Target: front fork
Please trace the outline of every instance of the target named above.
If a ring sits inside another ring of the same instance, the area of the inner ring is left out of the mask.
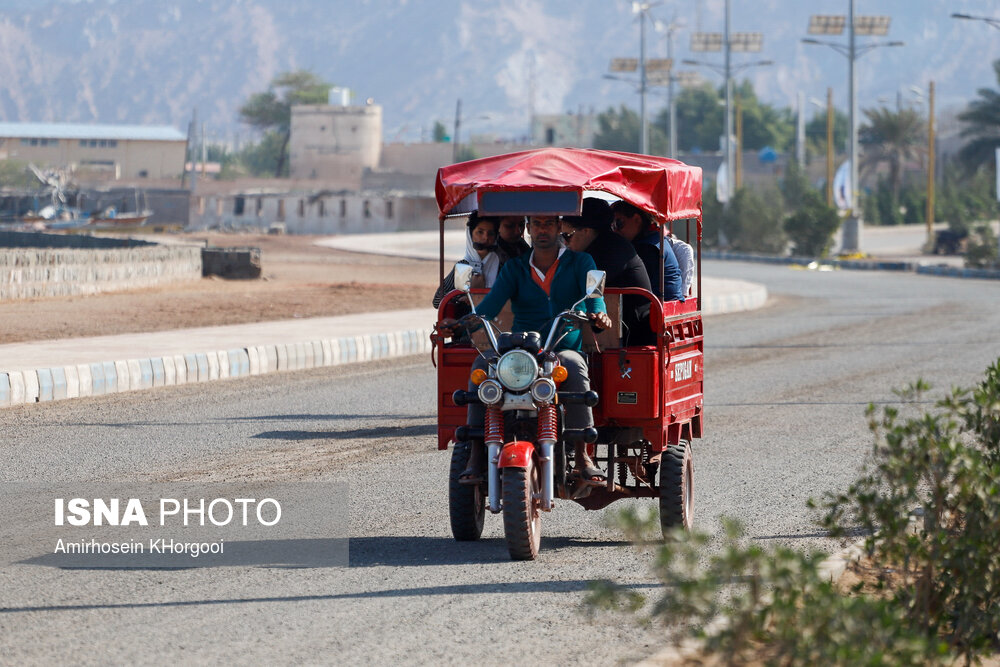
[[[499,459],[503,443],[503,432],[504,420],[500,408],[496,406],[487,406],[485,412],[484,444],[487,448],[488,462],[488,507],[491,513],[497,513],[501,512]]]
[[[557,438],[557,411],[554,405],[548,404],[538,408],[538,422],[537,441],[539,449],[539,472],[542,486],[539,504],[541,510],[549,511],[553,508],[554,490],[554,450]],[[487,447],[488,465],[488,508],[493,513],[499,513],[501,509],[500,469],[499,465],[501,452],[504,444],[503,426],[504,422],[502,411],[496,406],[488,406],[485,411],[484,434],[484,443]]]
[[[537,436],[540,452],[540,476],[542,484],[542,496],[540,500],[540,509],[544,511],[550,511],[553,505],[554,493],[554,451],[557,435],[557,415],[555,406],[550,403],[539,408],[538,413],[538,429]]]

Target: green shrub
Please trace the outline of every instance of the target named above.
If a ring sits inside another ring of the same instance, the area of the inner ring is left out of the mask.
[[[967,665],[1000,648],[1000,559],[995,548],[1000,529],[1000,359],[988,368],[984,380],[973,389],[956,389],[927,413],[916,410],[917,400],[930,388],[920,380],[899,393],[905,406],[868,407],[869,426],[875,438],[870,462],[845,493],[827,495],[822,523],[834,537],[860,529],[869,535],[865,545],[876,566],[894,569],[892,586],[877,583],[878,595],[870,595],[862,583],[849,595],[841,595],[817,568],[822,554],[805,554],[785,548],[766,550],[756,544],[744,544],[738,523],[724,520],[723,548],[706,558],[708,535],[677,531],[658,549],[654,569],[665,587],[648,610],[646,620],[662,619],[673,627],[691,626],[709,652],[720,654],[726,665],[754,659],[769,665],[817,665],[952,664],[960,658]],[[587,601],[591,610],[612,609],[633,612],[646,609],[644,597],[607,581],[594,585]],[[634,510],[621,513],[619,523],[631,539],[646,541],[659,524],[654,517],[640,517]]]
[[[1000,558],[995,547],[1000,530],[1000,466],[997,461],[998,421],[1000,417],[1000,368],[996,362],[987,372],[986,379],[974,390],[955,390],[932,411],[905,416],[900,408],[890,406],[877,411],[873,405],[868,408],[869,426],[876,437],[870,465],[845,493],[828,497],[824,525],[835,535],[844,535],[848,528],[859,527],[870,534],[866,544],[876,563],[891,565],[902,578],[903,585],[894,589],[892,600],[928,638],[943,637],[953,652],[970,660],[997,648],[1000,635]],[[905,399],[918,399],[929,387],[920,381],[899,393]],[[911,530],[909,514],[916,509],[923,518],[916,532]]]
[[[756,544],[745,545],[739,522],[723,519],[722,548],[703,565],[704,555],[712,539],[703,533],[678,531],[659,548],[655,562],[656,573],[663,584],[662,592],[650,607],[648,622],[660,618],[673,628],[672,640],[687,626],[703,641],[706,652],[720,655],[724,664],[740,664],[757,659],[769,665],[814,665],[943,664],[947,661],[947,644],[928,638],[910,623],[903,610],[888,600],[865,596],[843,596],[818,569],[823,553],[806,554],[782,547],[766,550]],[[644,596],[606,581],[594,584],[586,601],[590,609],[635,612],[644,607]],[[621,518],[631,539],[644,537],[659,524],[626,511]]]
[[[714,180],[708,186],[703,195],[703,242],[706,248],[716,248],[724,244],[720,243],[719,233],[723,226],[725,213],[723,205],[717,201],[717,192]]]
[[[866,193],[861,197],[862,217],[866,224],[873,225],[881,225],[882,223],[876,198],[874,193]]]
[[[881,225],[896,225],[901,224],[903,219],[900,210],[900,206],[889,185],[885,180],[880,179],[875,194],[876,205]]]
[[[730,244],[730,248],[736,251],[784,254],[788,243],[781,224],[781,194],[775,191],[760,193],[748,187],[737,190],[725,212],[723,230]]]
[[[793,254],[810,257],[825,257],[832,244],[834,235],[840,223],[840,219],[835,210],[827,206],[818,192],[810,191],[803,194],[800,209],[785,219],[784,229],[793,245]]]
[[[976,225],[968,238],[965,259],[965,266],[972,268],[992,268],[998,266],[998,241],[990,223]]]

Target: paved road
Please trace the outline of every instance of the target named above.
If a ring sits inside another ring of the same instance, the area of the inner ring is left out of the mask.
[[[9,662],[264,662],[519,662],[604,664],[647,656],[660,644],[663,631],[640,629],[617,617],[589,622],[577,612],[587,580],[610,577],[648,593],[655,591],[647,560],[596,514],[563,504],[544,522],[543,554],[535,563],[507,562],[499,521],[491,520],[482,543],[457,545],[449,538],[444,493],[448,456],[433,449],[433,373],[424,357],[400,361],[255,378],[205,387],[193,386],[12,409],[4,413],[0,479],[7,481],[84,479],[215,480],[265,484],[295,481],[347,480],[350,484],[351,568],[233,567],[167,571],[62,570],[24,563],[0,569],[0,654]],[[750,536],[766,544],[835,548],[816,532],[805,498],[845,486],[868,450],[863,410],[868,401],[892,402],[892,388],[921,375],[940,389],[972,383],[1000,352],[1000,284],[875,272],[812,272],[767,265],[706,262],[706,272],[766,284],[774,303],[759,311],[711,318],[707,328],[706,438],[695,445],[696,509],[699,526],[714,531],[719,514],[745,520]],[[19,518],[6,516],[0,537],[17,530]]]

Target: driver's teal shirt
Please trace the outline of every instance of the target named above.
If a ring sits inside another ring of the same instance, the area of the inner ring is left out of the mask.
[[[548,294],[532,279],[530,261],[532,253],[525,253],[504,263],[492,288],[476,309],[478,314],[488,319],[494,319],[509,299],[514,317],[511,331],[517,332],[534,331],[542,334],[543,342],[547,335],[553,318],[561,312],[572,307],[585,294],[587,272],[597,267],[589,254],[576,252],[566,249],[561,256]],[[581,350],[581,340],[580,330],[574,330],[563,339],[557,349]],[[589,313],[607,312],[603,298],[598,297],[586,301],[577,308]]]

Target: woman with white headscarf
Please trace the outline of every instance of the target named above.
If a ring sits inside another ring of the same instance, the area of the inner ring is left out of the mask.
[[[473,266],[472,288],[491,288],[497,277],[502,260],[497,247],[498,226],[496,218],[479,217],[475,211],[469,217],[467,224],[465,256],[458,262]],[[446,277],[434,295],[433,302],[434,308],[438,307],[442,298],[455,288],[454,279],[454,269]]]

